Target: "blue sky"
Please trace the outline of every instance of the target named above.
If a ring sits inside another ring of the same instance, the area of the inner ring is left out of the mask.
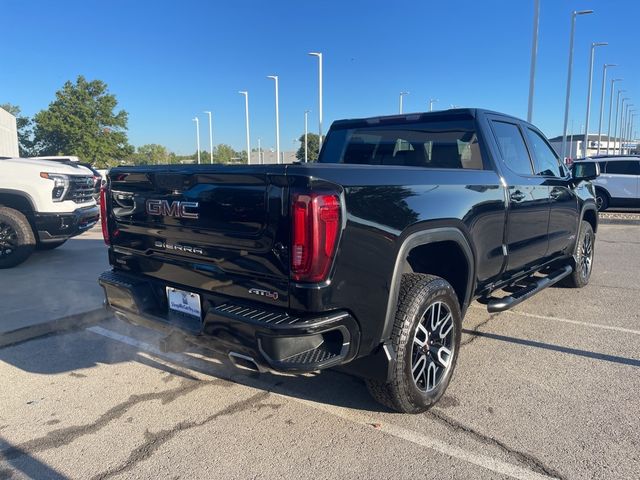
[[[195,152],[194,114],[200,116],[203,148],[209,144],[205,109],[214,112],[214,143],[227,143],[241,150],[244,145],[244,101],[238,90],[249,90],[252,147],[261,136],[263,147],[275,146],[274,95],[270,74],[280,76],[281,149],[290,150],[303,130],[303,110],[310,109],[310,130],[317,131],[317,61],[306,53],[321,50],[324,55],[324,131],[334,119],[397,113],[399,91],[411,92],[405,99],[405,111],[425,111],[429,97],[438,98],[437,109],[455,105],[488,108],[526,118],[533,11],[533,0],[350,1],[290,2],[282,1],[92,1],[0,0],[2,36],[0,43],[0,102],[14,102],[29,116],[46,107],[64,82],[79,75],[104,80],[129,115],[129,137],[132,144],[161,143],[177,153]],[[607,73],[625,78],[626,94],[640,106],[637,28],[640,17],[640,2],[633,0],[541,0],[541,9],[534,121],[549,137],[561,134],[564,110],[570,19],[572,10],[593,9],[595,14],[577,18],[571,112],[576,133],[585,120],[589,49],[592,41],[609,41],[609,46],[596,49],[591,125],[597,131],[603,62],[621,65]]]

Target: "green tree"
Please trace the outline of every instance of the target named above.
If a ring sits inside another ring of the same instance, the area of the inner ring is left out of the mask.
[[[123,110],[115,111],[118,104],[115,95],[109,93],[106,83],[100,80],[87,81],[83,76],[78,76],[76,82],[67,81],[47,109],[40,112],[35,116],[35,146],[40,155],[77,155],[83,160],[91,163],[98,167],[105,167],[133,154],[133,148],[128,144],[127,131],[128,113]]]
[[[308,133],[307,139],[308,153],[308,161],[313,162],[318,159],[319,151],[319,135],[312,133]],[[304,162],[304,134],[302,134],[299,139],[301,143],[300,148],[297,150],[296,155],[297,160]]]
[[[169,163],[169,153],[165,146],[157,144],[149,144],[138,147],[136,154],[139,164],[145,164],[156,165]]]
[[[200,160],[203,165],[205,163],[208,164],[211,162],[211,159],[209,151],[204,150],[200,150]],[[197,162],[197,151],[194,153],[192,158]],[[214,159],[215,161],[215,156]]]
[[[217,163],[230,163],[232,160],[232,158],[240,157],[240,154],[234,150],[231,146],[224,144],[220,144],[215,148],[214,161]]]
[[[19,106],[8,103],[0,104],[0,107],[16,117],[17,128],[19,149],[19,155],[22,157],[28,157],[33,155],[33,122],[29,117],[21,115],[21,110]]]

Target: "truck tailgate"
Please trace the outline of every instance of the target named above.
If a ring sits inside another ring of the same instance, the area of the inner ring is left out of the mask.
[[[113,261],[121,269],[144,274],[193,291],[204,291],[288,307],[289,272],[287,250],[289,232],[285,167],[275,166],[260,166],[184,168],[160,167],[114,169],[110,174],[110,187],[107,200],[111,211],[111,238]]]

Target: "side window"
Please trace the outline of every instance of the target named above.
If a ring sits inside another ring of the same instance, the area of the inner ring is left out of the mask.
[[[640,168],[638,167],[639,163],[636,161],[608,161],[607,164],[606,173],[609,174],[632,175],[640,175]]]
[[[555,153],[539,133],[527,127],[526,131],[528,139],[532,148],[535,161],[535,174],[538,175],[547,176],[564,177],[565,175],[564,171],[561,166]]]
[[[510,123],[499,121],[492,121],[494,133],[504,161],[509,168],[516,173],[530,176],[533,172],[530,158],[521,133],[517,125]]]

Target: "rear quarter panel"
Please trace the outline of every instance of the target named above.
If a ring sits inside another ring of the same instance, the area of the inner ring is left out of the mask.
[[[330,288],[305,289],[294,285],[291,290],[291,307],[316,309],[349,308],[360,323],[363,334],[360,355],[365,354],[378,344],[385,320],[394,268],[400,247],[404,239],[416,231],[445,226],[454,226],[463,232],[472,247],[476,265],[476,276],[479,282],[486,282],[500,272],[503,261],[502,246],[505,216],[504,195],[498,175],[492,170],[456,170],[382,166],[331,164],[291,165],[287,173],[291,183],[308,178],[320,179],[343,186],[346,206],[346,223],[336,257]]]

